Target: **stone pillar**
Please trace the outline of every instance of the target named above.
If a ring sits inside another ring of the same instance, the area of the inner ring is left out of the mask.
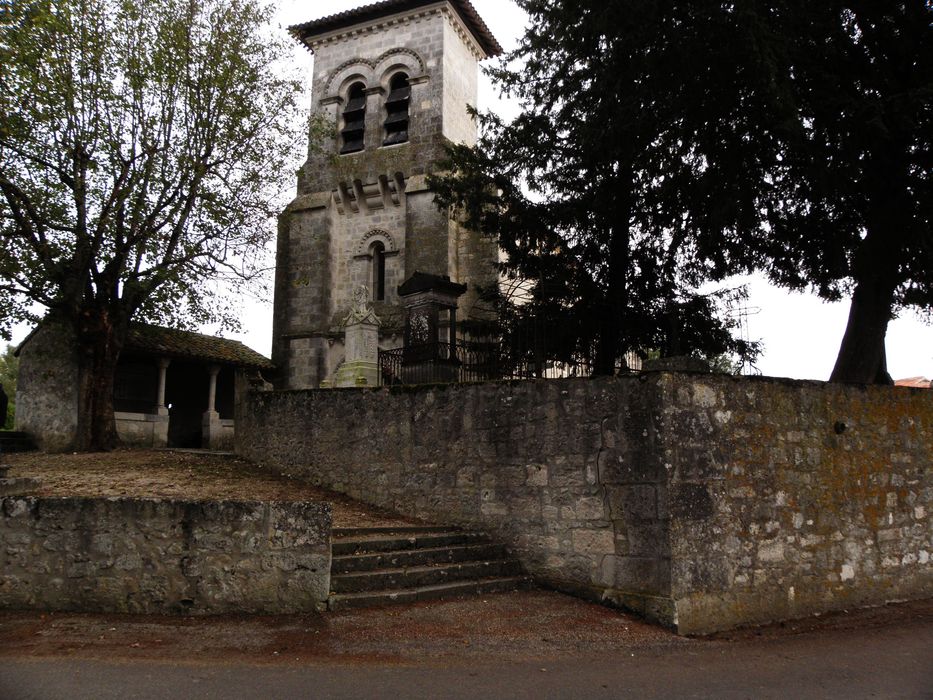
[[[216,365],[210,365],[208,369],[210,376],[208,398],[208,407],[203,415],[202,424],[202,447],[206,449],[217,449],[221,438],[222,427],[219,414],[216,410],[216,392],[217,378],[221,368]]]
[[[378,341],[380,322],[369,303],[369,290],[362,285],[355,294],[355,304],[345,321],[345,360],[336,373],[334,385],[339,388],[371,386],[378,386]]]
[[[402,358],[401,376],[403,383],[412,384],[457,382],[460,376],[460,362],[457,357],[456,342],[456,321],[457,299],[466,292],[468,286],[452,282],[448,277],[417,272],[397,289],[406,309],[404,348]],[[441,312],[446,312],[446,327],[441,318]]]
[[[220,367],[216,365],[213,365],[208,368],[210,376],[209,389],[208,405],[207,412],[216,412],[216,392],[217,378],[220,371]]]
[[[165,401],[167,377],[167,370],[171,361],[167,358],[160,358],[158,362],[159,376],[158,381],[157,400],[157,404],[154,411],[152,447],[168,447],[169,417],[169,412]]]
[[[159,374],[158,384],[157,403],[155,414],[161,416],[168,416],[168,410],[165,404],[165,399],[167,375],[167,370],[170,364],[170,359],[164,358],[160,358],[158,362]]]

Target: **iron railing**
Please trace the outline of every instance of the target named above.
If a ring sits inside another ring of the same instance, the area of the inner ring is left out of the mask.
[[[379,350],[379,381],[382,386],[413,384],[471,382],[510,379],[560,378],[590,376],[593,370],[587,361],[571,359],[540,359],[530,358],[526,355],[513,355],[494,345],[482,343],[471,343],[459,344],[453,347],[448,343],[437,342],[391,350]]]

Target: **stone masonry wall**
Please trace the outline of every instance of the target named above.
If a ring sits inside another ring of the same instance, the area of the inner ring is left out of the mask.
[[[269,503],[249,502],[204,502],[164,500],[9,497],[0,500],[0,608],[141,613],[210,612],[288,613],[312,610],[326,601],[329,590],[331,512],[329,504],[306,502]]]
[[[845,607],[933,595],[930,501],[933,496],[933,392],[895,388],[844,387],[811,382],[661,373],[632,378],[514,382],[371,390],[294,391],[252,394],[238,417],[237,451],[265,466],[409,515],[489,530],[505,541],[538,581],[589,598],[621,605],[690,634]]]
[[[625,539],[627,533],[624,513],[614,523],[607,487],[600,479],[600,464],[609,462],[609,452],[625,456],[626,465],[638,461],[628,455],[631,446],[640,446],[642,431],[650,429],[650,416],[635,382],[546,381],[445,386],[407,391],[370,390],[301,391],[254,394],[238,420],[237,450],[256,462],[348,494],[363,501],[422,518],[489,529],[508,542],[532,573],[560,584],[592,584],[602,589],[616,586],[615,564],[631,563],[640,573],[628,588],[650,598],[665,597],[669,587],[663,555],[653,550],[641,557],[641,541],[631,549]],[[629,439],[618,439],[614,448],[603,445],[604,434],[620,423]],[[623,552],[618,561],[606,561],[606,552]],[[639,465],[636,480],[646,479]]]
[[[63,323],[51,321],[40,325],[21,347],[16,400],[15,429],[33,435],[40,449],[50,452],[67,451],[74,439],[78,417],[79,364],[73,332]]]
[[[671,591],[682,632],[700,632],[750,623],[794,618],[828,610],[878,604],[889,601],[933,596],[933,518],[933,392],[928,390],[837,385],[808,382],[722,378],[691,378],[687,381],[668,375],[661,382],[665,398],[663,460],[668,470],[672,572]]]

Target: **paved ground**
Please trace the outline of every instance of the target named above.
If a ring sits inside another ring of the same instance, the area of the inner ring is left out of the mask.
[[[0,698],[10,700],[70,698],[478,698],[933,698],[933,600],[697,639],[683,639],[618,612],[553,593],[532,591],[474,599],[305,616],[188,618],[18,613],[0,613]]]
[[[344,496],[283,476],[262,472],[256,465],[229,455],[192,451],[122,449],[107,453],[47,454],[37,452],[2,455],[3,462],[10,465],[10,477],[36,477],[42,482],[38,494],[44,496],[119,496],[152,498],[275,500],[324,500],[332,503],[334,527],[407,524],[414,521],[368,507]]]

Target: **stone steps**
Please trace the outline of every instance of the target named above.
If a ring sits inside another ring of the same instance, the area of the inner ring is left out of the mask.
[[[424,548],[398,551],[336,556],[333,559],[332,570],[336,575],[387,569],[422,566],[434,564],[463,562],[479,560],[493,560],[506,558],[504,546],[493,543],[483,543],[454,546]]]
[[[3,454],[15,452],[22,452],[36,449],[31,437],[26,433],[11,431],[0,431],[0,497],[27,495],[35,492],[40,487],[40,480],[30,477],[10,477],[8,474],[10,466],[3,461]]]
[[[331,588],[334,593],[357,593],[378,590],[389,590],[425,587],[456,581],[486,579],[518,576],[521,572],[520,567],[515,560],[500,560],[496,561],[476,561],[448,564],[441,564],[351,573],[332,576]]]
[[[462,581],[410,589],[375,591],[350,594],[334,594],[329,597],[329,610],[341,610],[353,608],[379,606],[449,598],[505,592],[523,589],[529,586],[528,577],[497,578],[485,580]]]
[[[447,529],[433,532],[423,532],[416,530],[394,529],[390,532],[368,534],[358,534],[345,537],[341,535],[340,530],[336,529],[332,532],[334,537],[332,548],[333,556],[382,552],[387,552],[460,545],[470,543],[488,543],[489,539],[485,535],[474,533],[466,533]]]
[[[493,542],[485,534],[465,532],[456,529],[427,526],[360,528],[340,528],[333,530],[330,609],[335,610],[514,590],[529,585],[518,561],[510,557],[503,546]]]
[[[36,449],[35,444],[32,439],[27,433],[15,431],[0,431],[0,455],[7,453],[32,451]]]
[[[384,526],[356,527],[337,527],[333,529],[333,536],[340,539],[361,538],[370,538],[382,535],[394,535],[405,536],[444,533],[448,533],[456,529],[440,526],[425,526],[419,525],[415,526],[403,525],[386,525]]]
[[[18,478],[0,478],[0,497],[15,496],[33,494],[39,487],[41,483],[39,479],[28,477],[20,477]]]
[[[24,495],[34,492],[40,486],[40,480],[29,477],[8,477],[9,466],[0,464],[0,497]]]

